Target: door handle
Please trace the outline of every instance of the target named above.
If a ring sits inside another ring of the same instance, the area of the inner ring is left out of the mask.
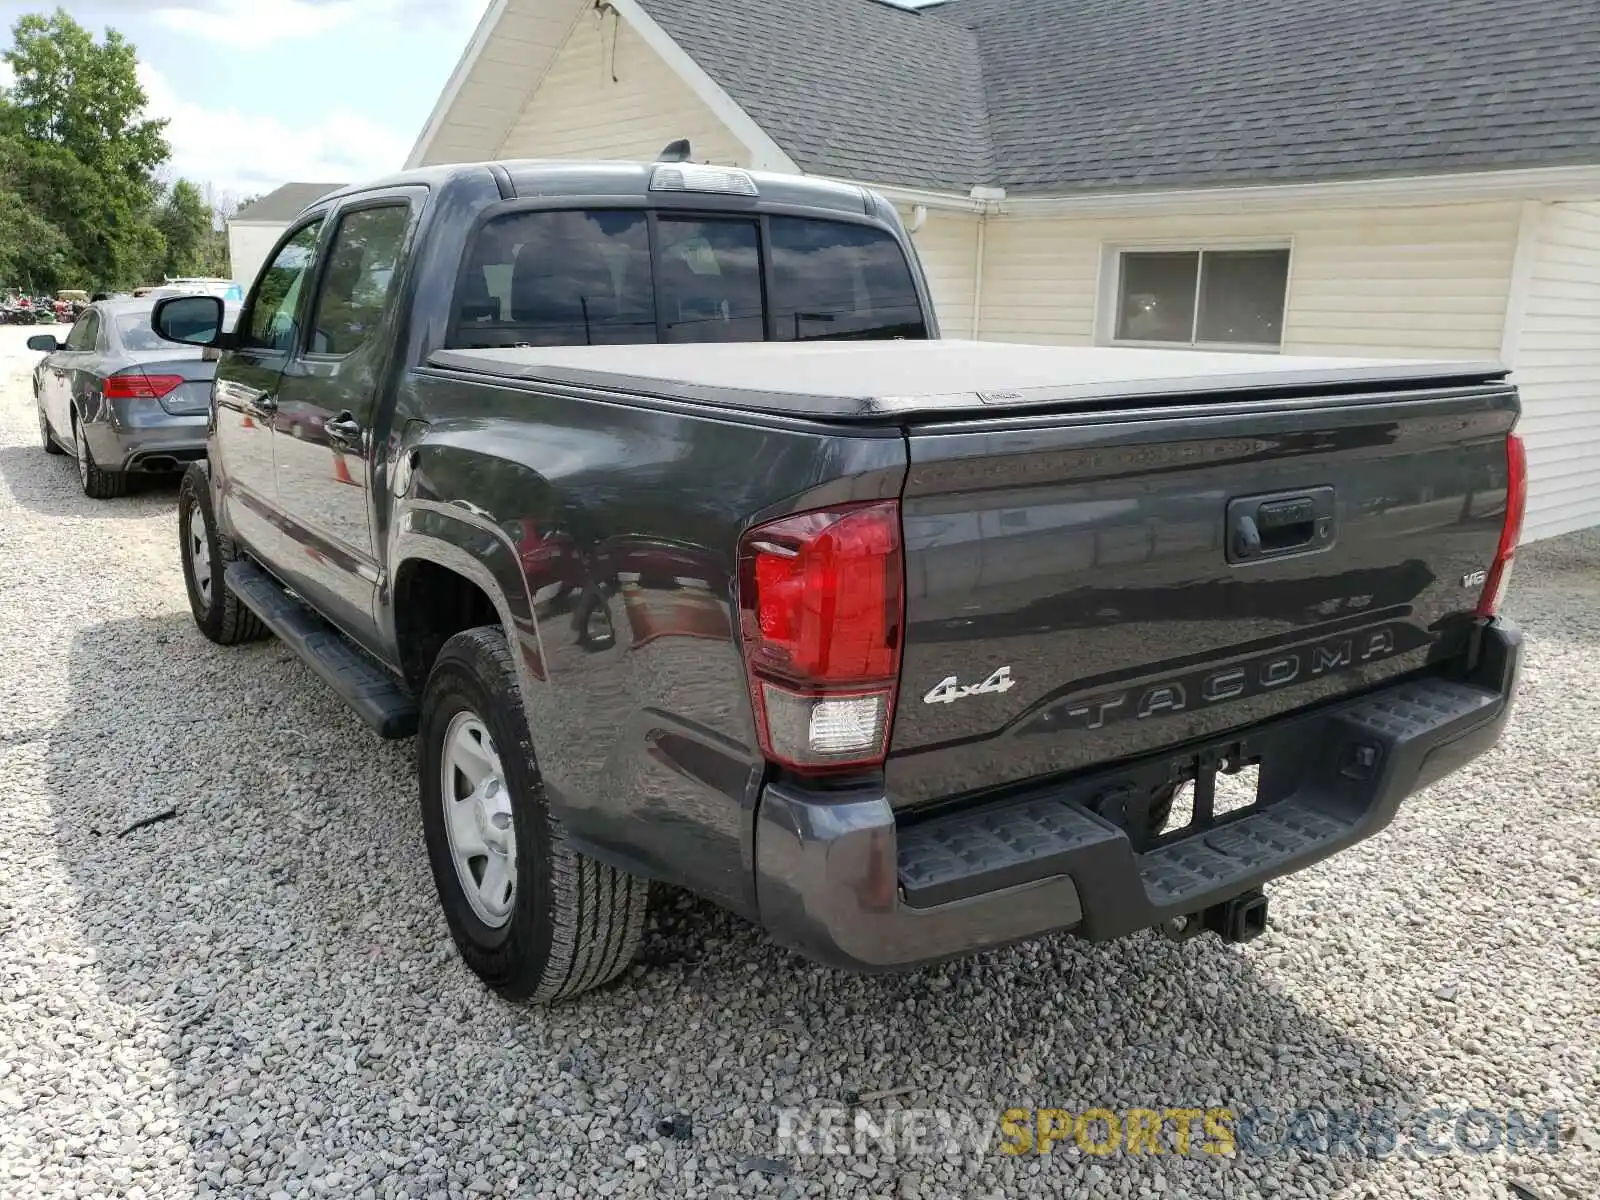
[[[249,407],[262,414],[269,414],[277,411],[279,404],[277,397],[270,393],[264,393],[250,401]]]
[[[324,423],[324,429],[330,439],[345,443],[354,443],[360,440],[362,428],[349,412],[344,412]]]
[[[1335,493],[1332,487],[1316,487],[1297,493],[1266,495],[1232,500],[1227,507],[1227,561],[1240,563],[1329,549],[1334,543],[1336,518]]]

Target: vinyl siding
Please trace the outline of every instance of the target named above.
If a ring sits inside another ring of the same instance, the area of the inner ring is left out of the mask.
[[[1538,214],[1532,265],[1514,343],[1515,378],[1524,398],[1522,428],[1529,454],[1530,493],[1524,540],[1552,536],[1600,523],[1600,202],[1546,204]]]
[[[494,31],[450,105],[447,115],[421,162],[425,164],[493,159],[505,135],[565,42],[585,4],[580,0],[510,0]]]
[[[290,227],[288,222],[264,224],[229,223],[228,230],[230,276],[247,291],[280,237]]]
[[[1413,357],[1496,357],[1499,353],[1516,244],[1520,204],[1506,203],[1376,209],[1301,209],[1272,212],[1102,220],[1002,217],[990,219],[984,269],[983,336],[994,339],[1079,344],[1094,343],[1101,300],[1100,274],[1107,247],[1167,242],[1175,244],[1252,239],[1289,242],[1292,246],[1284,352]]]
[[[912,237],[930,287],[943,338],[964,338],[973,337],[972,318],[976,278],[978,217],[957,213],[929,212],[923,228]],[[910,210],[902,209],[902,218],[910,225],[914,217]]]
[[[652,160],[674,139],[689,137],[695,161],[748,166],[750,153],[726,126],[628,25],[613,14],[600,17],[588,10],[577,19],[560,50],[498,150],[501,158],[529,157]]]

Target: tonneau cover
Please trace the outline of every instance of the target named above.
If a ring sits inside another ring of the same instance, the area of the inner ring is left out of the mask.
[[[1494,363],[1311,357],[1120,348],[1060,347],[983,342],[907,341],[642,345],[553,348],[525,347],[436,351],[427,362],[432,368],[511,380],[577,386],[811,419],[863,421],[939,418],[976,410],[998,415],[1036,407],[1198,397],[1207,394],[1353,387],[1367,389],[1391,383],[1407,387],[1488,382],[1506,376],[1506,369]]]

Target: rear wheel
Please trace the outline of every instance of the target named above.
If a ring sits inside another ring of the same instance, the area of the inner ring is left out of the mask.
[[[261,638],[268,632],[257,616],[227,588],[223,576],[226,565],[239,557],[231,540],[217,529],[211,498],[209,478],[203,466],[192,465],[181,481],[178,502],[178,525],[180,556],[192,614],[198,628],[207,638],[221,645],[233,645]]]
[[[39,424],[42,446],[45,452],[52,455],[61,455],[65,453],[61,446],[57,443],[52,433],[49,422],[42,405],[36,403]]]
[[[444,645],[432,669],[422,699],[418,751],[421,814],[434,879],[450,931],[465,962],[487,984],[510,999],[544,1002],[570,997],[610,981],[629,965],[641,940],[648,899],[648,883],[582,855],[572,847],[548,807],[506,638],[499,629],[484,627],[457,634]]]
[[[90,447],[79,422],[74,418],[73,430],[75,450],[80,480],[84,493],[92,499],[115,499],[127,493],[128,476],[122,472],[103,470],[95,461]]]

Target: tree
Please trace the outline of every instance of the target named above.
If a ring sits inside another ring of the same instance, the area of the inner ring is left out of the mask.
[[[33,14],[22,16],[13,27],[13,47],[3,55],[16,76],[7,98],[28,138],[62,147],[82,163],[136,189],[150,190],[154,170],[170,156],[164,132],[167,122],[143,117],[148,98],[138,79],[136,49],[114,30],[107,30],[102,43],[60,7],[49,17]]]
[[[0,210],[7,214],[3,233],[9,273],[45,287],[70,283],[91,288],[129,286],[165,260],[165,234],[152,222],[158,190],[152,173],[169,155],[162,121],[145,118],[146,95],[137,78],[135,49],[113,30],[100,42],[59,8],[52,16],[24,15],[13,27],[14,45],[2,55],[16,76],[13,86],[0,95]]]
[[[158,272],[166,276],[200,275],[208,273],[209,261],[212,256],[213,214],[198,186],[187,180],[180,179],[173,185],[156,212],[153,224],[164,238],[164,248]]]
[[[0,189],[0,284],[55,291],[70,278],[72,258],[69,245],[61,231],[34,212],[18,193]]]

